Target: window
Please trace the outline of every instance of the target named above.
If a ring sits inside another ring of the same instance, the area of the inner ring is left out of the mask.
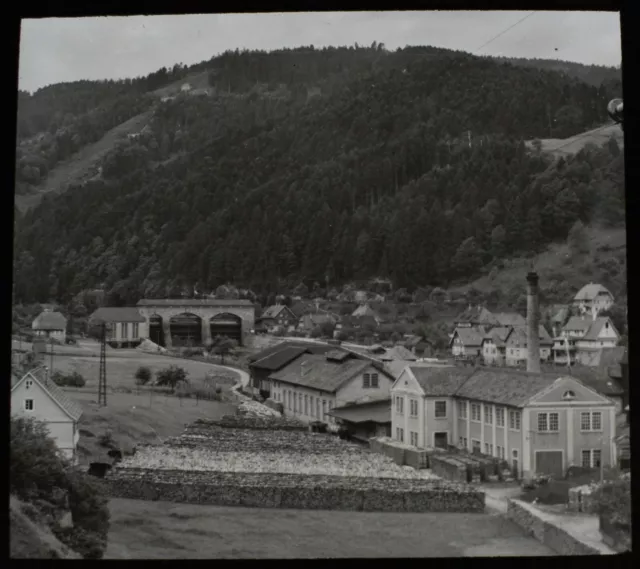
[[[363,388],[369,388],[370,386],[370,375],[369,373],[365,373],[363,376]]]
[[[515,470],[516,469],[517,471],[518,467],[518,451],[517,449],[513,449],[512,452],[512,464]]]
[[[418,446],[418,433],[416,432],[410,432],[410,444],[413,446]]]
[[[330,412],[333,408],[333,401],[329,401],[328,404],[328,409]],[[331,416],[330,415],[329,420],[330,422],[334,423],[335,421],[335,419]]]
[[[484,405],[485,424],[492,425],[493,421],[493,417],[492,408],[490,405]]]
[[[601,466],[601,450],[599,449],[596,449],[592,450],[592,466],[593,468],[597,468]]]
[[[583,450],[582,453],[582,467],[585,468],[590,468],[591,466],[591,451],[589,450]]]
[[[378,378],[378,374],[376,373],[372,373],[371,376],[371,387],[373,388],[377,388],[379,387]]]
[[[322,400],[322,420],[325,421],[326,421],[326,404],[327,404],[326,400]]]
[[[311,416],[315,416],[315,406],[314,397],[312,396],[310,396],[310,414]]]
[[[500,427],[504,427],[505,415],[504,416],[505,411],[504,408],[496,408],[496,425]]]
[[[503,459],[504,459],[504,447],[498,445],[497,447],[496,445],[496,453],[498,458]]]
[[[463,446],[463,437],[459,437],[459,442],[458,446],[461,447]]]
[[[487,443],[485,443],[485,454],[490,454],[489,451],[489,444]]]
[[[418,414],[418,401],[411,398],[410,403],[410,415],[415,418]]]
[[[120,335],[122,339],[127,338],[127,323],[120,323]]]
[[[308,396],[306,395],[304,395],[304,414],[307,415],[308,415]]]
[[[402,428],[397,428],[396,431],[396,437],[398,441],[403,442],[404,442],[404,432]]]
[[[459,418],[462,419],[466,419],[467,417],[467,402],[465,401],[459,401],[458,404],[458,410]]]
[[[132,338],[136,339],[137,338],[139,337],[139,324],[137,323],[133,323],[132,326]]]
[[[321,401],[319,397],[316,400],[316,417],[319,419],[321,419]]]
[[[24,404],[24,409],[27,411],[33,411],[34,409],[34,400],[32,399],[25,399]]]
[[[520,429],[520,419],[521,421],[520,412],[518,411],[511,411],[509,412],[510,422],[510,429],[519,431]]]
[[[463,445],[465,449],[468,448],[468,440],[465,436],[463,439]]]
[[[600,431],[602,428],[602,416],[601,412],[581,412],[581,431]]]
[[[552,432],[558,432],[559,430],[559,414],[557,413],[549,413],[549,431]]]
[[[29,379],[25,381],[25,388],[28,389],[33,385],[33,381]]]
[[[446,418],[446,413],[447,409],[446,406],[447,402],[445,401],[436,401],[435,404],[435,417],[438,418]]]
[[[472,402],[471,407],[471,420],[479,422],[481,413],[480,412],[480,405]]]
[[[493,456],[493,444],[489,444],[489,450],[488,454],[491,456]]]
[[[403,412],[403,404],[404,398],[399,396],[397,396],[396,399],[396,412],[400,414],[404,413]]]
[[[472,439],[472,452],[477,453],[481,453],[481,442],[478,440],[476,440]]]

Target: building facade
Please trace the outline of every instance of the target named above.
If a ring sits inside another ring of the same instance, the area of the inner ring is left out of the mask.
[[[614,298],[610,291],[600,284],[590,283],[581,288],[573,299],[573,305],[580,310],[581,313],[596,316],[601,312],[609,309],[614,303]]]
[[[592,467],[614,464],[615,410],[613,402],[571,377],[545,376],[512,370],[463,370],[459,368],[429,369],[408,367],[391,388],[392,406],[392,434],[396,439],[419,448],[457,446],[466,450],[506,460],[519,478],[529,478],[538,472],[563,476],[569,466],[578,465]]]
[[[36,317],[32,323],[32,329],[36,335],[48,339],[53,339],[64,344],[66,340],[67,319],[60,313],[50,309],[46,309]]]
[[[90,318],[90,325],[98,327],[104,323],[106,326],[105,332],[107,341],[111,343],[114,347],[131,347],[136,346],[143,340],[149,337],[149,332],[147,323],[145,319],[135,307],[101,307],[94,312]]]

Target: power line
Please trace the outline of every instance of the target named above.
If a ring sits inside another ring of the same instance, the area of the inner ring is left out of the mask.
[[[501,36],[506,33],[519,24],[534,14],[536,12],[531,12],[513,24],[509,27],[498,34],[486,42],[474,51],[479,51],[488,45]]]

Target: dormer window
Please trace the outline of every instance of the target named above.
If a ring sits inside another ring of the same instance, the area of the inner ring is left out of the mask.
[[[569,391],[564,392],[563,396],[561,397],[565,400],[571,400],[575,399],[575,393],[571,390],[567,390]]]

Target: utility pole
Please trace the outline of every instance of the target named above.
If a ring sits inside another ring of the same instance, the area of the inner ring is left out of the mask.
[[[98,404],[107,407],[106,374],[106,322],[102,322],[101,339],[101,345],[99,369]]]

